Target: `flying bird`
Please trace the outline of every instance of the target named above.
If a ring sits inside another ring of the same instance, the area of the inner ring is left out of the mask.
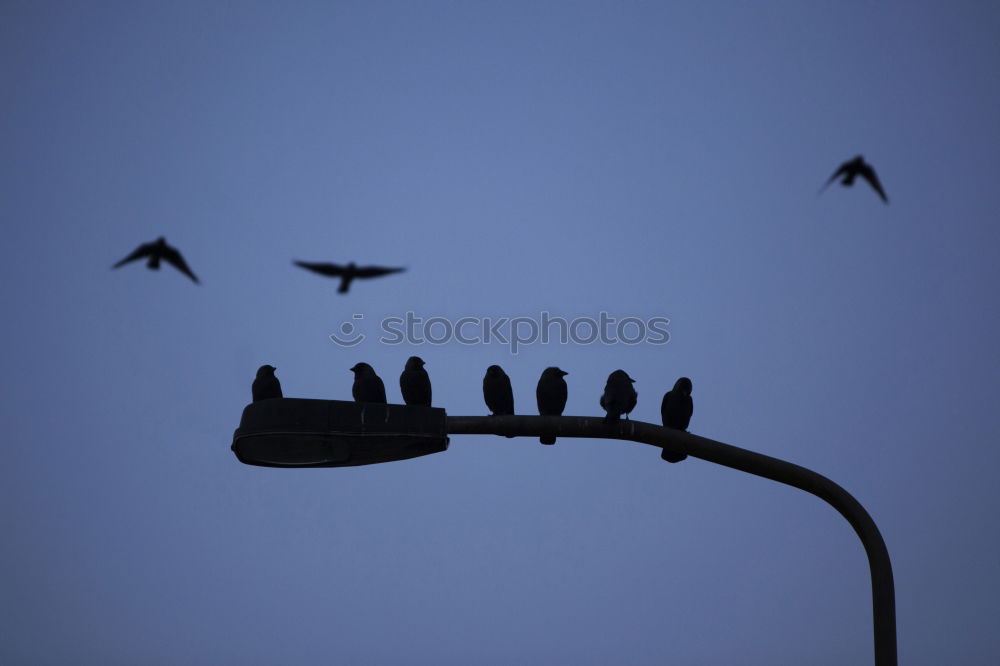
[[[255,402],[262,400],[278,398],[282,398],[283,396],[280,383],[274,374],[276,367],[269,365],[261,365],[257,372],[255,379],[252,384],[252,401]]]
[[[360,361],[350,369],[355,375],[352,391],[353,398],[356,402],[387,403],[384,383],[369,364]]]
[[[605,423],[617,422],[622,414],[628,415],[635,407],[637,400],[637,393],[632,385],[635,380],[629,377],[625,371],[619,369],[609,375],[604,391],[600,399],[600,404],[607,412]]]
[[[399,379],[401,392],[405,404],[431,406],[432,389],[428,374],[424,368],[425,363],[420,357],[410,356]]]
[[[125,264],[148,256],[147,267],[152,270],[159,270],[161,259],[167,262],[186,275],[196,283],[200,283],[198,279],[188,266],[179,251],[166,243],[165,238],[161,236],[155,241],[141,245],[129,255],[112,266],[113,270]]]
[[[536,398],[539,414],[545,416],[561,416],[565,408],[568,395],[567,385],[563,377],[569,374],[556,367],[548,367],[542,373],[536,388]],[[556,442],[556,436],[543,436],[539,438],[542,444],[551,445]]]
[[[483,381],[483,393],[486,404],[494,416],[514,415],[514,403],[511,383],[508,376],[499,365],[492,365],[487,368]]]
[[[693,412],[693,401],[691,394],[693,387],[691,380],[686,377],[681,377],[675,383],[673,389],[664,395],[661,405],[661,417],[663,426],[674,429],[687,431]],[[679,462],[684,459],[686,455],[679,456],[669,453],[665,448],[661,453],[661,458],[670,462]]]
[[[841,177],[841,184],[845,187],[852,186],[856,177],[860,176],[868,182],[886,204],[888,204],[888,199],[873,167],[864,161],[863,156],[859,155],[844,163],[843,162],[821,189],[820,194],[834,181]]]
[[[345,266],[331,263],[316,263],[297,261],[293,264],[327,277],[339,277],[341,280],[338,293],[347,293],[351,284],[354,279],[368,279],[405,271],[405,268],[390,268],[375,266],[368,266],[360,267],[351,262]]]

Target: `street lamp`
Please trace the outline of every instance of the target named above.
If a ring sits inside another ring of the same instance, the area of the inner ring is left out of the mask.
[[[325,400],[281,398],[253,402],[244,409],[239,429],[235,432],[231,448],[241,462],[253,465],[276,467],[332,467],[353,466],[402,460],[447,450],[446,410],[437,408]]]
[[[245,408],[231,448],[242,463],[276,467],[339,467],[401,460],[447,450],[449,434],[483,434],[538,437],[544,435],[628,440],[662,448],[664,458],[676,462],[691,456],[777,481],[804,490],[826,501],[847,519],[861,540],[868,557],[872,586],[875,666],[897,665],[894,586],[891,565],[886,545],[874,521],[860,503],[832,480],[801,466],[682,431],[630,420],[608,423],[601,417],[555,416],[447,416],[444,409],[401,405],[282,398],[255,402]]]

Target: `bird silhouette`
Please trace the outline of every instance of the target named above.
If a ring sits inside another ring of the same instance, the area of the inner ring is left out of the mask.
[[[863,156],[858,155],[852,159],[841,164],[821,189],[820,194],[834,181],[841,177],[841,184],[845,187],[852,186],[856,177],[860,176],[868,182],[886,204],[888,204],[888,199],[873,167],[864,161]]]
[[[147,267],[152,270],[159,270],[161,259],[167,262],[186,275],[197,284],[199,280],[191,270],[178,250],[166,243],[165,238],[161,236],[156,241],[140,245],[137,249],[120,261],[111,268],[116,269],[128,263],[148,256]]]
[[[493,415],[514,415],[514,404],[511,383],[509,377],[499,365],[491,365],[487,369],[483,382],[483,392],[486,405],[491,411]]]
[[[425,363],[420,357],[410,356],[399,379],[401,392],[405,404],[431,406],[432,390],[428,374],[424,368]]]
[[[686,377],[681,377],[675,383],[673,389],[664,395],[661,405],[661,416],[663,427],[686,431],[693,413],[693,401],[691,394],[693,387],[691,380]],[[670,462],[679,462],[686,457],[686,453],[678,456],[663,449],[660,457]]]
[[[514,403],[511,383],[508,376],[499,365],[492,365],[487,368],[483,381],[483,393],[486,404],[494,416],[514,414]]]
[[[356,402],[387,403],[386,395],[383,381],[369,364],[360,361],[350,369],[355,375],[352,390],[353,397]]]
[[[545,416],[561,416],[565,408],[568,395],[567,382],[562,378],[568,374],[557,367],[548,367],[542,372],[536,388],[536,398],[539,414]],[[552,446],[556,441],[556,436],[540,436],[540,443]]]
[[[604,391],[600,399],[600,404],[607,412],[604,422],[611,423],[617,421],[622,414],[628,415],[634,408],[637,402],[637,394],[632,385],[634,381],[625,371],[618,369],[609,375]]]
[[[352,262],[345,266],[331,263],[316,263],[306,262],[295,260],[293,264],[327,277],[339,277],[341,281],[337,293],[347,293],[353,280],[374,278],[405,271],[405,268],[390,268],[375,266],[368,266],[360,267]]]
[[[282,398],[283,396],[280,383],[274,374],[276,367],[269,365],[261,365],[257,372],[255,379],[252,384],[252,394],[253,402],[269,399]]]

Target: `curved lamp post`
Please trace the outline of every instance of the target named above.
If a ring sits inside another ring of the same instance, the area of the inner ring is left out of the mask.
[[[538,437],[542,435],[629,440],[661,448],[663,459],[677,463],[689,455],[799,488],[826,501],[846,518],[861,540],[868,558],[872,588],[875,662],[877,666],[897,665],[894,586],[889,554],[877,526],[862,505],[836,483],[815,472],[791,463],[685,432],[630,420],[606,423],[602,417],[552,416],[446,416],[444,409],[396,405],[282,398],[257,402],[246,407],[231,448],[242,463],[276,467],[335,467],[378,463],[409,458],[447,450],[449,434],[483,434]]]

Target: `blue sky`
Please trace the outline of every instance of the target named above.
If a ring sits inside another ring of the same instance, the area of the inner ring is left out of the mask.
[[[614,441],[454,437],[446,453],[388,465],[328,470],[275,470],[239,465],[228,448],[258,365],[275,364],[287,396],[349,400],[352,364],[372,363],[398,403],[398,374],[412,353],[426,359],[437,405],[456,415],[485,415],[480,386],[485,367],[497,362],[511,375],[518,412],[533,413],[535,382],[546,365],[568,370],[569,414],[594,414],[607,373],[623,367],[637,380],[636,420],[658,422],[661,395],[683,374],[694,382],[693,432],[810,467],[842,485],[869,510],[882,531],[894,563],[901,664],[994,664],[998,656],[997,401],[997,296],[1000,10],[987,3],[263,3],[5,3],[0,8],[0,158],[5,368],[0,513],[4,534],[0,661],[17,664],[608,664],[843,664],[872,660],[868,565],[854,532],[833,509],[800,491],[693,459],[669,466],[649,447]],[[425,317],[667,317],[668,345],[532,344],[513,355],[503,344],[380,345],[377,321],[411,311]],[[362,283],[340,296],[334,283],[291,266],[292,259],[406,266],[407,273]],[[108,268],[137,245],[164,234],[204,282],[197,287],[173,269]],[[862,186],[817,191],[839,163],[860,152],[876,167],[892,205]],[[367,340],[348,350],[328,338],[357,313]]]

